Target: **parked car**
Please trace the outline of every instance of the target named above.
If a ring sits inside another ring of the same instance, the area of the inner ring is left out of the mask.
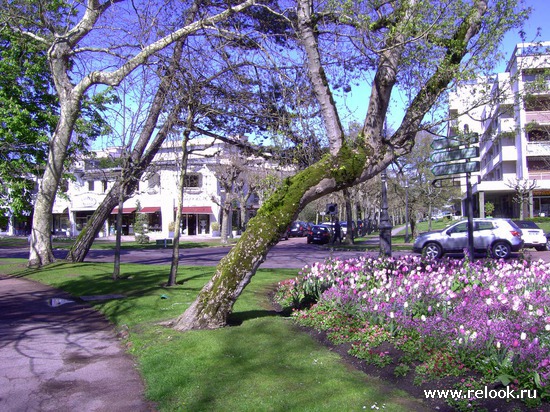
[[[474,250],[480,252],[490,252],[494,258],[506,258],[510,256],[511,252],[515,252],[519,250],[523,247],[523,242],[521,229],[510,219],[498,219],[489,218],[485,219],[474,219],[473,223],[474,229],[473,235],[474,239]],[[418,236],[415,240],[413,247],[413,251],[417,253],[422,253],[429,258],[438,258],[447,253],[463,253],[468,247],[468,222],[464,220],[451,225],[440,231],[424,233]]]
[[[331,228],[325,225],[314,225],[310,230],[307,236],[307,242],[308,244],[312,243],[325,244],[330,242],[332,236],[332,232]]]
[[[340,224],[342,237],[345,237],[347,233],[347,221],[341,221]],[[357,235],[357,227],[355,222],[353,220],[352,222],[352,229],[353,237],[356,237]]]
[[[303,237],[307,235],[307,223],[302,221],[294,221],[290,227],[290,236],[293,237]]]
[[[522,233],[522,237],[524,241],[524,248],[534,248],[539,251],[547,250],[547,239],[543,231],[535,222],[522,220],[514,220],[514,223],[521,229]]]

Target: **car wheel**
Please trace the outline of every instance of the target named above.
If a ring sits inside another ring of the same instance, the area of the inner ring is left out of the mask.
[[[442,249],[440,245],[436,243],[431,242],[427,244],[426,244],[423,249],[423,255],[428,258],[431,259],[436,259],[442,256]]]
[[[511,249],[509,245],[505,242],[499,241],[501,242],[496,242],[492,247],[492,254],[494,258],[500,259],[504,259],[509,257],[511,253]]]

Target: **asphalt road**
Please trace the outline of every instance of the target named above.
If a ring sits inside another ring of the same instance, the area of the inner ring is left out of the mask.
[[[322,246],[307,243],[305,238],[291,238],[286,241],[281,241],[270,250],[265,261],[260,268],[300,268],[331,257],[349,258],[368,255],[379,256],[377,251],[368,252],[335,250]],[[229,251],[230,247],[212,247],[208,248],[180,249],[180,264],[188,266],[215,266]],[[122,250],[121,255],[121,262],[160,265],[169,265],[171,262],[172,248],[165,248],[138,250]],[[90,262],[113,262],[113,250],[90,250],[85,261]],[[0,258],[28,258],[28,249],[0,249]],[[524,253],[535,259],[542,259],[550,263],[550,251],[538,252],[533,249],[527,249]],[[54,250],[55,258],[62,259],[66,256],[67,250]],[[395,251],[392,256],[399,256],[413,252]],[[514,253],[512,257],[516,257],[519,255]]]

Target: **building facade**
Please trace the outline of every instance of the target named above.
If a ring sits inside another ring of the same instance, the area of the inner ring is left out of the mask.
[[[458,118],[451,126],[451,134],[466,132],[479,133],[480,165],[479,176],[473,176],[474,215],[485,217],[485,204],[489,202],[494,205],[493,217],[524,218],[538,216],[550,216],[550,42],[539,43],[521,43],[516,46],[504,72],[489,79],[481,79],[462,85],[450,96],[449,107],[451,116]]]
[[[261,158],[243,155],[228,144],[210,139],[196,139],[191,141],[184,185],[181,229],[183,235],[210,235],[221,222],[221,208],[231,196],[231,211],[232,225],[241,225],[240,216],[251,217],[259,207],[259,199],[255,192],[246,197],[246,204],[241,205],[237,191],[251,191],[247,181],[253,173],[281,174],[276,165]],[[135,235],[136,214],[143,213],[147,215],[146,233],[152,238],[169,238],[173,233],[179,195],[178,186],[181,170],[182,149],[181,142],[168,142],[163,145],[139,183],[139,187],[134,196],[124,202],[122,212],[122,235]],[[74,179],[64,181],[54,204],[52,218],[52,235],[57,236],[77,236],[112,187],[122,170],[120,166],[123,153],[119,147],[95,152],[95,157],[76,162],[70,171]],[[118,207],[115,207],[98,236],[103,237],[115,234]],[[237,168],[240,180],[228,184],[222,180],[226,178],[226,170]],[[17,222],[8,229],[8,234],[26,234],[15,230]]]

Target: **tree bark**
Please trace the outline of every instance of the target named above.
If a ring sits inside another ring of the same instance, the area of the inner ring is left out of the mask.
[[[177,273],[179,264],[179,246],[181,231],[181,226],[184,192],[185,180],[187,173],[188,155],[188,143],[190,135],[190,130],[188,127],[184,133],[182,144],[182,158],[181,169],[178,184],[178,194],[179,194],[176,214],[174,235],[172,253],[171,267],[167,284],[167,286],[175,286],[176,284]],[[192,122],[192,115],[190,110],[188,118],[188,123]]]
[[[345,206],[346,210],[345,210],[347,225],[346,235],[344,241],[345,244],[350,245],[354,244],[353,218],[352,215],[352,204],[349,191],[348,189],[344,189],[343,191]]]
[[[51,242],[51,215],[60,179],[63,171],[66,154],[66,150],[70,140],[71,133],[77,118],[80,107],[78,101],[72,100],[64,103],[62,107],[60,119],[57,127],[52,137],[50,144],[47,165],[40,183],[35,204],[32,225],[30,241],[30,251],[28,265],[30,267],[38,267],[50,264],[55,260],[53,253]]]

